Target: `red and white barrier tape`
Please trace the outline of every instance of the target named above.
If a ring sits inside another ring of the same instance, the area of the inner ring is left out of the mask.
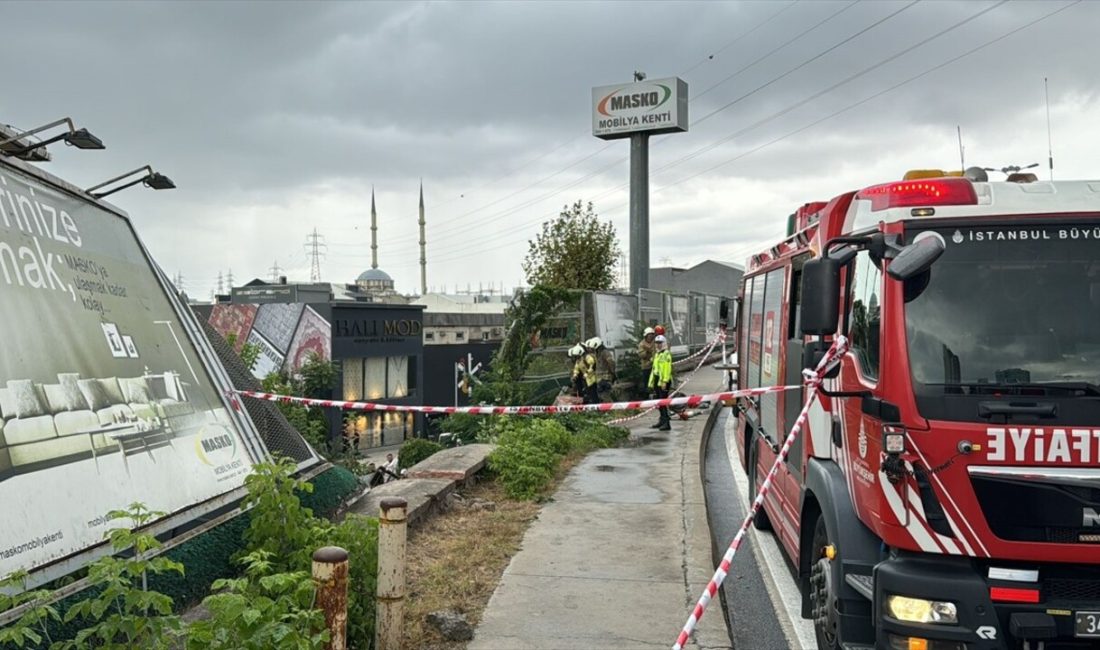
[[[267,401],[336,408],[347,410],[387,412],[413,412],[437,414],[451,414],[460,413],[480,415],[521,415],[584,412],[588,411],[601,412],[685,405],[696,406],[704,402],[720,401],[797,389],[801,386],[775,386],[669,398],[594,404],[536,406],[471,406],[465,407],[443,406],[409,406],[350,401],[316,399],[244,390],[236,390],[237,394]]]
[[[673,394],[680,391],[694,376],[701,369],[710,353],[719,342],[725,338],[725,333],[720,331],[717,337],[711,340],[708,346],[693,356],[699,356],[701,353],[703,357],[696,366],[672,393]],[[652,412],[655,407],[650,407],[642,412],[629,416],[608,421],[607,425],[616,425],[632,421],[640,418]],[[692,357],[688,357],[680,361],[686,361]]]
[[[726,335],[724,331],[719,331],[713,340],[712,339],[706,347],[688,356],[673,362],[673,365],[680,364],[690,361],[700,356],[704,357],[709,356],[710,353],[717,344],[726,338]]]
[[[772,481],[785,461],[790,449],[805,423],[809,409],[814,399],[818,399],[818,390],[828,369],[834,365],[847,350],[848,344],[846,337],[838,336],[815,370],[803,370],[805,385],[809,390],[805,403],[792,428],[785,440],[774,463],[766,476],[739,530],[731,542],[713,577],[704,590],[672,648],[676,650],[682,650],[709,603],[718,591],[728,572],[731,563],[766,495],[770,489]]]

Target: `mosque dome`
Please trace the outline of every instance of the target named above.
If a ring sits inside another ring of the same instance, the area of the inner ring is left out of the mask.
[[[368,269],[361,273],[357,278],[357,282],[379,282],[393,284],[392,278],[385,272],[379,269]]]

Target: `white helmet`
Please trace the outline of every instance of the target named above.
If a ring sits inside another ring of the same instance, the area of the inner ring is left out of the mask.
[[[665,343],[667,340],[665,336],[663,335],[657,335],[655,338],[655,342],[658,343]]]
[[[584,352],[584,348],[581,344],[577,344],[568,350],[568,356],[572,358],[583,356]]]
[[[646,327],[643,332],[643,336],[645,336],[655,334],[655,330],[651,327]]]
[[[598,337],[592,337],[585,342],[585,347],[592,349],[597,349],[602,346],[602,340]]]

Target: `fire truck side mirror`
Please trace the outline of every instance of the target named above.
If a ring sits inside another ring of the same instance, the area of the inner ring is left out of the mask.
[[[887,274],[896,279],[904,281],[914,277],[930,269],[934,262],[941,256],[945,249],[945,243],[942,237],[937,233],[924,233],[910,245],[904,247],[891,262],[887,269]]]
[[[802,301],[801,316],[802,335],[823,336],[835,334],[839,318],[840,278],[841,261],[827,256],[807,261],[803,266],[801,296]]]

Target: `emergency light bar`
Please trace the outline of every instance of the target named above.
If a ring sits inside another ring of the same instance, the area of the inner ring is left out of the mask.
[[[863,189],[856,194],[855,199],[871,200],[871,211],[900,207],[954,205],[977,205],[977,195],[971,182],[964,178],[942,178],[895,182],[878,185]]]

